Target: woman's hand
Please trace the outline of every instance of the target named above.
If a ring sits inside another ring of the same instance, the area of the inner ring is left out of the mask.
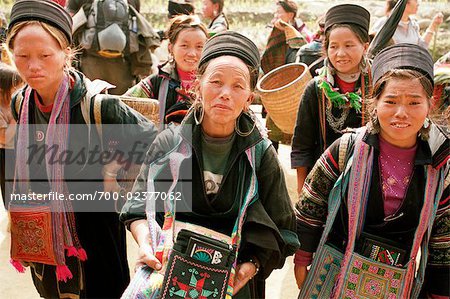
[[[157,270],[161,270],[162,266],[159,260],[153,255],[153,251],[150,245],[146,244],[144,244],[139,247],[138,254],[138,258],[137,258],[134,271],[136,272],[139,268],[145,265],[147,265],[151,268]]]
[[[301,289],[305,281],[308,274],[307,266],[294,265],[294,272],[297,285],[299,289]]]
[[[437,30],[439,26],[443,23],[444,19],[444,15],[440,12],[433,17],[432,23],[430,27],[433,27],[432,30],[435,31]]]
[[[288,24],[283,21],[284,20],[278,19],[274,22],[273,26],[282,31],[285,31],[285,27],[286,28]]]
[[[104,174],[103,177],[104,192],[112,192],[110,193],[119,192],[121,188],[117,181],[117,178],[115,177]]]
[[[117,181],[117,174],[120,169],[121,169],[121,165],[117,162],[113,161],[108,164],[104,166],[102,171],[104,188],[104,192],[120,192],[121,187],[120,186]]]
[[[234,283],[233,296],[241,290],[247,283],[255,275],[257,270],[255,265],[251,262],[246,262],[241,264],[237,265],[235,278]]]

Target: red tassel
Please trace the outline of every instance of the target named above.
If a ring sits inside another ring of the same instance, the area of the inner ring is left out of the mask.
[[[57,281],[62,281],[67,282],[68,279],[72,279],[73,276],[71,272],[67,266],[65,265],[57,265],[56,270]]]
[[[25,268],[19,261],[11,259],[10,262],[13,267],[20,273],[24,273],[25,272]]]
[[[88,260],[87,259],[87,255],[86,251],[82,248],[79,248],[78,251],[78,256],[79,260],[84,261]]]
[[[78,255],[79,255],[77,250],[74,246],[71,246],[66,248],[67,250],[67,256],[69,257],[74,256],[78,257]]]

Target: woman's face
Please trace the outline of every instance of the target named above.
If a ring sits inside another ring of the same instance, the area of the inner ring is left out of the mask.
[[[199,90],[205,112],[202,127],[208,135],[215,137],[223,137],[231,135],[234,130],[235,121],[244,109],[247,110],[253,98],[250,86],[250,73],[246,64],[239,58],[232,56],[221,56],[211,60],[200,80]]]
[[[32,88],[38,92],[52,90],[58,88],[64,74],[64,68],[66,61],[66,51],[62,49],[57,40],[46,31],[39,24],[33,24],[25,27],[18,32],[13,42],[13,58],[18,71],[23,80]]]
[[[339,27],[332,30],[329,35],[329,41],[327,51],[327,56],[334,67],[340,72],[346,74],[351,74],[356,73],[360,70],[359,67],[361,61],[368,47],[368,43],[362,43],[354,32],[348,28],[344,27]]]
[[[172,54],[174,58],[177,68],[183,71],[188,72],[193,72],[197,70],[203,47],[207,39],[206,35],[201,29],[193,28],[188,28],[182,30],[179,34],[174,44],[169,44],[169,50]]]
[[[277,5],[275,15],[274,13],[274,18],[276,19],[280,19],[285,22],[288,23],[289,23],[294,19],[295,15],[294,13],[290,12],[286,12],[282,6],[281,5]]]
[[[420,5],[419,0],[409,0],[406,5],[404,14],[405,12],[409,17],[409,15],[413,15],[417,14],[418,9],[419,5]]]
[[[429,105],[426,93],[419,80],[420,79],[409,79],[391,78],[386,84],[384,90],[376,101],[376,113],[380,126],[380,133],[381,137],[390,143],[398,147],[409,148],[415,145],[418,133],[422,126],[429,112]]]
[[[213,19],[217,16],[214,14],[217,13],[219,8],[219,4],[213,4],[211,0],[204,0],[202,1],[203,5],[202,8],[202,12],[204,17],[209,19]]]

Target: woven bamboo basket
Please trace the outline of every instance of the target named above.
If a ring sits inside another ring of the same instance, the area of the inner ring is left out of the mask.
[[[159,118],[159,101],[155,99],[143,98],[132,97],[124,96],[120,96],[121,101],[130,107],[139,112],[156,125],[158,125],[160,121]]]
[[[293,134],[298,110],[301,97],[308,82],[312,78],[307,66],[302,63],[291,63],[279,67],[271,71],[265,75],[258,81],[257,90],[261,97],[264,106],[267,110],[270,117],[279,128],[284,132],[289,134]]]

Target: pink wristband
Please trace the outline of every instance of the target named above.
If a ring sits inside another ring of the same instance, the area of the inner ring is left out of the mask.
[[[308,252],[301,250],[297,250],[294,256],[294,264],[296,265],[303,266],[307,266],[311,264],[312,262],[313,253]]]

